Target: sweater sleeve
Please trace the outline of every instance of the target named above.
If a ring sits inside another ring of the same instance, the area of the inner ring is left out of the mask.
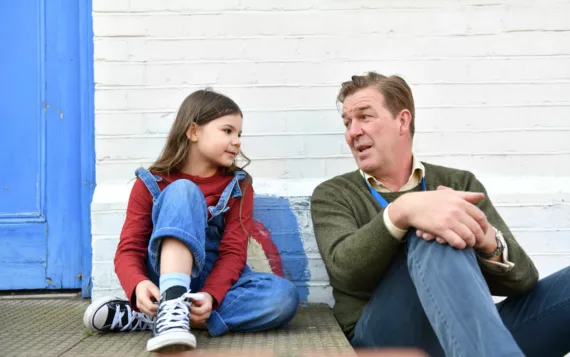
[[[478,262],[492,294],[496,296],[510,296],[531,290],[535,285],[538,280],[538,273],[532,261],[515,239],[512,233],[495,208],[488,196],[485,188],[481,182],[477,180],[473,174],[469,174],[468,181],[468,191],[475,192],[481,192],[485,194],[485,198],[476,205],[485,213],[488,223],[503,233],[508,249],[508,258],[510,262],[514,263],[514,267],[509,271],[502,271],[498,269],[491,269],[480,261]]]
[[[122,230],[114,261],[116,274],[132,307],[136,309],[136,301],[135,290],[137,285],[144,280],[148,280],[146,273],[146,263],[148,252],[148,245],[152,230],[152,196],[142,181],[137,179],[132,189],[129,199],[126,214],[126,218]]]
[[[335,188],[334,184],[329,181],[319,185],[313,193],[311,201],[311,213],[318,247],[327,269],[332,284],[335,288],[348,292],[352,292],[377,285],[393,257],[403,243],[391,235],[385,224],[383,217],[383,210],[378,213],[367,223],[360,226],[356,218],[359,214],[353,210],[346,195],[346,190]]]
[[[225,226],[218,250],[218,256],[210,273],[206,279],[203,287],[201,291],[207,292],[215,299],[213,309],[217,308],[224,298],[228,290],[237,282],[246,263],[247,259],[247,248],[249,233],[251,231],[253,211],[253,202],[254,194],[252,185],[249,182],[243,190],[243,197],[231,200],[229,211],[224,216]]]

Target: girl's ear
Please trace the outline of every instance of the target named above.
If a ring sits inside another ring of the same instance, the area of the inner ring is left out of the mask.
[[[197,142],[198,140],[198,133],[199,129],[198,125],[194,122],[192,122],[188,129],[186,133],[187,138],[192,142]]]

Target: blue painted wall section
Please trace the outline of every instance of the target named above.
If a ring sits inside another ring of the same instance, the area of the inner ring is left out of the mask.
[[[300,295],[301,301],[307,301],[309,294],[308,283],[311,278],[307,256],[304,248],[299,229],[299,223],[288,199],[274,196],[270,196],[256,195],[254,205],[254,219],[260,221],[270,233],[273,241],[280,253],[285,277],[295,283]]]

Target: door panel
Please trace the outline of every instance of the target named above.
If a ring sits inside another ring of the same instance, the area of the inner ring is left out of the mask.
[[[63,0],[0,1],[0,45],[3,50],[0,56],[0,189],[0,289],[72,289],[82,287],[83,275],[89,275],[90,267],[85,266],[85,255],[90,256],[87,215],[90,197],[84,194],[82,180],[83,158],[86,153],[82,141],[81,127],[90,124],[82,108],[84,83],[82,83],[81,41],[92,41],[92,38],[80,38],[82,26],[89,26],[90,22],[81,21],[81,10],[86,12],[84,1]]]

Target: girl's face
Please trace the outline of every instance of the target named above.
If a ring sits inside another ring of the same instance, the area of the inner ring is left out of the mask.
[[[243,118],[238,114],[224,116],[213,120],[206,124],[199,126],[192,126],[187,134],[192,142],[191,149],[191,155],[202,160],[206,160],[205,164],[210,165],[217,168],[221,166],[226,167],[231,166],[240,151],[242,126]]]

